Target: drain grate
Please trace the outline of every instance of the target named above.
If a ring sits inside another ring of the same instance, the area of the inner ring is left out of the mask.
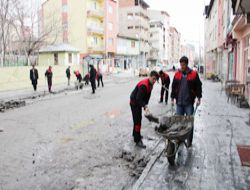
[[[238,152],[242,165],[242,166],[246,166],[250,167],[250,146],[246,146],[242,145],[244,146],[237,145],[237,148]]]

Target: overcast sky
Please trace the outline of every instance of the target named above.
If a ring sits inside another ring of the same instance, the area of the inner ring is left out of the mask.
[[[199,39],[202,45],[204,41],[204,18],[203,14],[205,5],[209,3],[209,0],[145,0],[150,6],[153,9],[163,10],[167,11],[170,15],[171,25],[176,27],[179,32],[181,33],[182,41],[182,42],[187,41],[185,42],[193,41],[197,41],[198,43]]]

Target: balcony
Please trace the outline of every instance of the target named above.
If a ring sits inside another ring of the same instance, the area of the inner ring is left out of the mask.
[[[98,26],[94,25],[88,25],[87,28],[88,35],[104,35],[104,27],[102,25]]]
[[[104,49],[105,51],[104,46],[89,45],[88,48],[88,53],[104,53]]]
[[[95,9],[97,10],[92,9],[88,9],[87,11],[87,15],[88,17],[92,17],[100,19],[104,19],[104,11],[100,9]]]

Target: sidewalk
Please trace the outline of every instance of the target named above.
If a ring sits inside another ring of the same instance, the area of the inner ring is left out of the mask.
[[[237,149],[238,145],[250,145],[250,128],[246,123],[249,119],[249,109],[241,109],[230,103],[227,103],[227,99],[224,90],[222,93],[220,83],[215,83],[208,81],[203,81],[203,96],[201,105],[198,109],[195,118],[195,127],[193,147],[188,150],[184,147],[181,147],[176,160],[176,166],[172,167],[169,166],[166,156],[163,154],[157,161],[139,189],[153,189],[157,190],[166,189],[201,189],[205,190],[218,189],[222,190],[250,189],[250,168],[242,166]]]
[[[35,97],[47,95],[49,94],[47,86],[38,86],[38,88],[36,92],[35,93],[31,84],[29,88],[15,90],[5,91],[0,91],[0,101],[6,101],[11,100],[24,99],[30,97]],[[133,77],[133,75],[129,72],[122,72],[120,73],[114,74],[104,75],[104,84],[108,84],[116,81]],[[67,84],[60,84],[52,85],[52,92],[56,93],[60,93],[62,91],[68,91],[75,90],[75,88],[74,84],[75,80],[71,80],[71,82],[70,86],[67,86]]]

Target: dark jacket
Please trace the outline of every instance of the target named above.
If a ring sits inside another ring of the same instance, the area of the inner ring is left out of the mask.
[[[148,104],[151,94],[151,90],[152,92],[153,87],[150,83],[148,78],[146,79],[144,79],[137,84],[135,88],[132,92],[130,96],[130,104],[132,105],[141,106],[139,107],[144,107]]]
[[[169,75],[165,72],[163,72],[164,76],[162,78],[161,76],[162,85],[168,88],[170,84],[170,79]]]
[[[187,73],[187,81],[189,93],[190,101],[190,103],[194,103],[196,97],[198,98],[202,98],[202,84],[199,77],[198,73],[196,71],[189,69]],[[176,99],[176,102],[178,102],[178,99],[181,82],[182,77],[183,73],[181,71],[177,71],[175,74],[172,85],[172,89],[171,96],[172,99]]]
[[[34,75],[33,73],[33,69],[31,69],[30,72],[30,80],[33,82],[37,82],[38,78],[39,78],[38,74],[38,70],[36,69],[34,69]]]
[[[53,74],[52,71],[48,69],[47,71],[46,69],[45,75],[48,79],[52,79]]]
[[[70,73],[70,69],[68,67],[66,70],[66,74],[67,78],[70,78],[71,74]]]
[[[90,72],[90,80],[91,82],[95,82],[97,73],[95,68],[93,67],[91,67]]]

